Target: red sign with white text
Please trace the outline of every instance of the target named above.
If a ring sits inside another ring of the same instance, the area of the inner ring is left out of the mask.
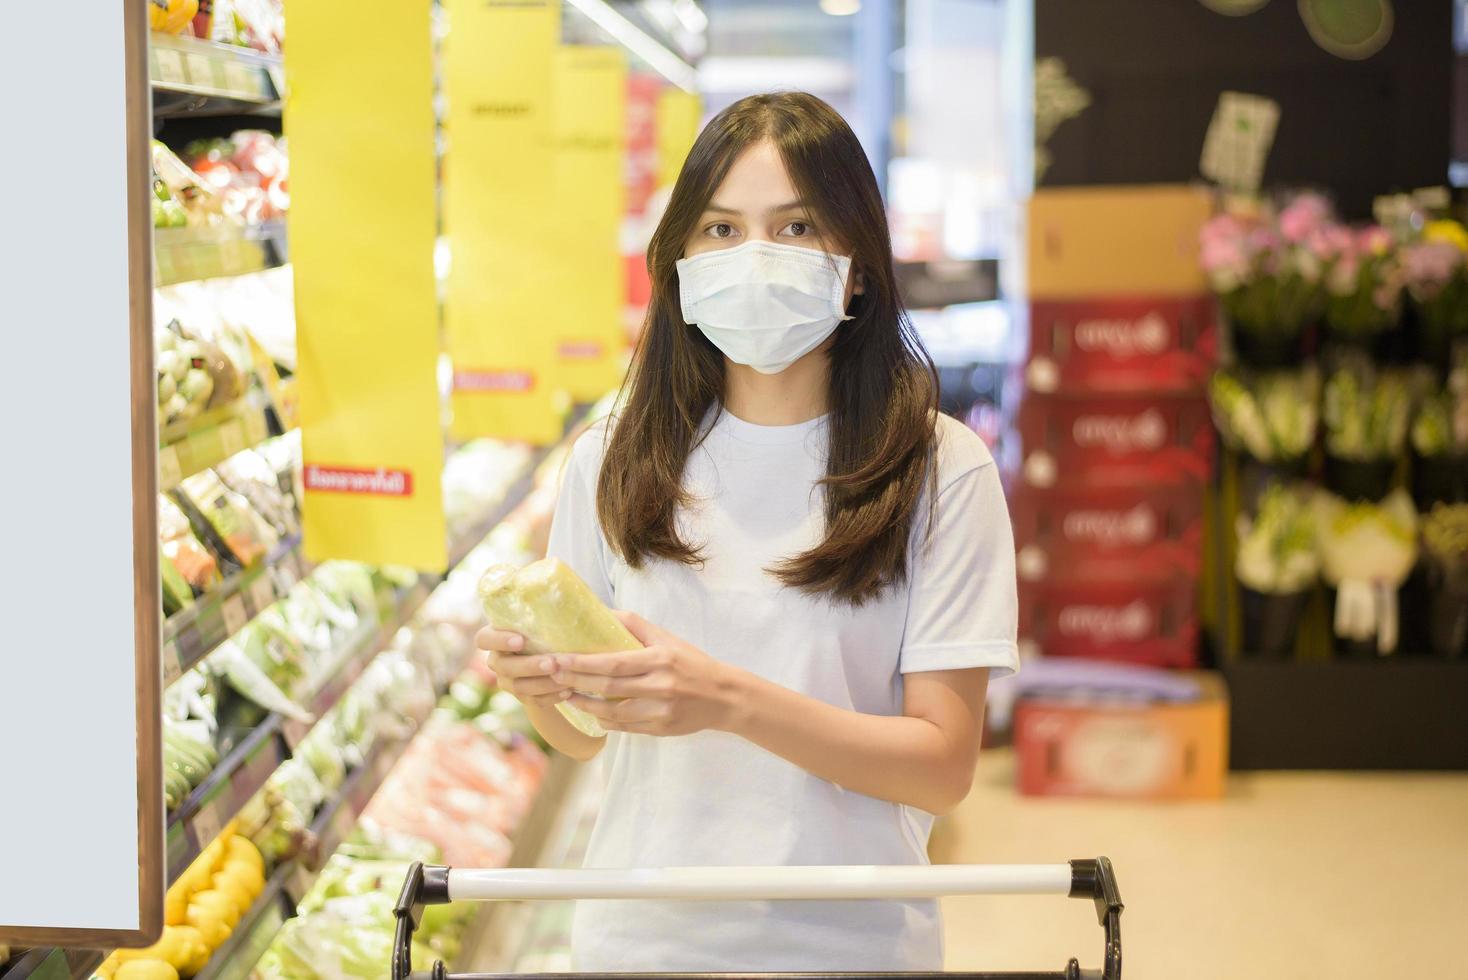
[[[303,469],[305,489],[310,492],[329,492],[396,497],[407,497],[413,494],[413,479],[410,470],[379,468],[374,469],[326,466],[315,464],[306,464]]]

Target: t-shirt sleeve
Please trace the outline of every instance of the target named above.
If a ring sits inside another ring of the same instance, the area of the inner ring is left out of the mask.
[[[607,561],[607,548],[598,520],[595,494],[600,465],[602,428],[598,426],[582,434],[572,447],[562,468],[557,497],[549,534],[547,556],[558,558],[578,574],[604,604],[614,605]]]
[[[907,621],[898,665],[901,673],[988,667],[996,678],[1014,673],[1018,668],[1017,643],[1017,592],[1013,533],[997,469],[991,459],[963,473],[939,491],[931,536],[915,543]]]

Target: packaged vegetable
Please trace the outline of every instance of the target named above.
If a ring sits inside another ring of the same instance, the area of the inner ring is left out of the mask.
[[[232,641],[226,641],[209,657],[210,666],[226,678],[230,686],[244,698],[264,709],[304,723],[316,720],[310,712],[293,701],[276,686],[259,666],[254,662]]]
[[[203,516],[242,565],[248,566],[260,560],[278,544],[279,538],[274,529],[250,507],[245,499],[228,488],[211,469],[185,479],[181,485],[182,490],[193,502]]]
[[[480,580],[478,592],[488,619],[496,628],[520,633],[525,639],[523,654],[571,653],[582,654],[617,652],[641,648],[640,644],[574,571],[556,558],[546,558],[519,569],[505,565],[491,567]],[[596,719],[583,711],[561,703],[557,709],[579,730],[594,737],[606,734]]]
[[[196,537],[188,519],[174,502],[166,496],[159,496],[159,516],[160,554],[163,559],[196,594],[201,594],[219,583],[222,579],[217,560]]]

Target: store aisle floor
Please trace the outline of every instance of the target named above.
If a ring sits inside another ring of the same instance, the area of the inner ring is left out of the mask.
[[[1013,791],[1013,756],[997,749],[983,758],[973,794],[933,837],[935,863],[1026,863],[1105,855],[1113,860],[1127,909],[1123,916],[1124,976],[1130,980],[1194,980],[1313,977],[1354,978],[1468,976],[1462,934],[1468,866],[1468,774],[1266,773],[1235,775],[1224,801],[1163,804],[1022,798]],[[1101,936],[1091,905],[1039,897],[946,899],[947,969],[1057,969],[1072,955],[1088,968],[1100,966]]]

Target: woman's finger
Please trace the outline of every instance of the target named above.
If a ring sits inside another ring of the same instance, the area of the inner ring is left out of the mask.
[[[524,644],[523,638],[520,634],[496,629],[492,627],[485,627],[478,631],[475,638],[476,644],[479,649],[489,652],[499,652],[518,653],[523,650]]]
[[[521,700],[526,700],[542,708],[549,709],[553,709],[559,704],[567,700],[571,696],[572,692],[563,690],[556,693],[547,695],[532,697]]]
[[[549,676],[555,669],[555,658],[550,656],[522,655],[494,652],[492,667],[501,677],[510,679],[540,676]]]
[[[567,699],[567,703],[584,711],[603,721],[609,721],[619,724],[630,724],[654,721],[666,717],[667,711],[666,703],[650,699],[637,698],[614,701],[607,701],[577,693]]]
[[[668,681],[657,673],[620,677],[563,670],[558,668],[551,676],[559,684],[582,693],[593,694],[608,698],[667,698],[672,693]]]
[[[601,654],[557,654],[555,658],[557,669],[574,673],[594,674],[611,677],[627,677],[645,674],[662,665],[665,660],[664,652],[656,647],[638,650]]]
[[[570,688],[546,676],[532,677],[515,679],[503,686],[518,698],[533,698],[568,692]]]

